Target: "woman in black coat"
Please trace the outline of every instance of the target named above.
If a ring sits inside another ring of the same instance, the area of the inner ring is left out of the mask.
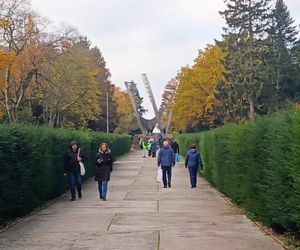
[[[98,183],[98,188],[100,196],[100,199],[103,199],[103,201],[106,201],[107,194],[108,188],[108,181],[110,181],[110,174],[112,171],[112,160],[108,146],[106,143],[102,143],[97,154],[96,159],[96,168],[95,179]]]

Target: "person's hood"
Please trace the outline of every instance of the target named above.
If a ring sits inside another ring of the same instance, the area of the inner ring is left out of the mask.
[[[78,148],[79,146],[79,145],[77,141],[73,140],[72,140],[69,145],[70,147],[70,148],[74,145],[76,144]]]
[[[193,154],[197,153],[197,150],[195,149],[190,149],[190,153]]]
[[[101,150],[99,150],[99,153],[106,154],[111,152],[110,148],[109,150],[108,148],[106,152],[104,152]]]
[[[170,148],[170,146],[164,146],[161,148],[166,150]]]

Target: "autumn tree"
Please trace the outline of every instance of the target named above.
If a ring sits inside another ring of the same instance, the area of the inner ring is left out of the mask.
[[[219,82],[223,82],[225,70],[222,61],[225,55],[219,47],[215,45],[210,45],[204,51],[200,50],[198,56],[195,60],[195,64],[191,67],[183,67],[177,78],[179,82],[178,89],[175,95],[175,102],[173,111],[174,115],[173,120],[177,127],[178,128],[184,131],[190,128],[205,126],[206,127],[212,127],[219,122],[218,114],[214,108],[217,103],[215,96],[216,87]]]
[[[118,126],[115,130],[116,133],[132,133],[132,131],[134,131],[138,129],[138,128],[135,116],[134,117],[134,112],[129,95],[129,94],[123,91],[119,88],[115,88],[114,91],[114,100],[116,101],[117,105],[117,112]]]
[[[20,111],[20,108],[26,98],[26,96],[30,98],[29,88],[34,84],[34,79],[36,75],[43,63],[44,56],[47,52],[47,50],[43,44],[39,43],[39,38],[38,25],[39,16],[30,9],[29,1],[23,0],[0,0],[0,4],[2,8],[0,8],[0,45],[2,49],[2,54],[10,55],[14,56],[14,60],[6,68],[2,68],[2,82],[3,80],[0,96],[1,103],[5,110],[10,122],[14,123],[18,121],[18,115]]]
[[[71,45],[67,52],[58,57],[57,57],[46,66],[43,71],[45,78],[43,82],[43,87],[40,93],[40,105],[42,106],[43,114],[43,123],[51,127],[65,127],[78,128],[87,127],[88,122],[91,120],[96,120],[100,111],[100,102],[99,104],[100,91],[97,82],[97,77],[99,73],[99,69],[95,67],[90,53],[89,44],[84,40],[79,40],[79,41]]]
[[[91,55],[94,62],[94,66],[98,69],[97,80],[97,84],[99,88],[100,92],[100,96],[99,100],[101,108],[101,112],[98,115],[97,119],[89,122],[89,128],[90,128],[96,131],[107,131],[107,107],[108,109],[108,118],[109,132],[113,132],[117,126],[117,104],[114,99],[114,93],[115,89],[114,85],[110,81],[111,74],[106,65],[106,63],[99,48],[95,47],[91,49]]]

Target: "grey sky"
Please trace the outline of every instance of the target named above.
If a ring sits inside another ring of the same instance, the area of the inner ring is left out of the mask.
[[[174,77],[181,66],[191,65],[199,50],[204,48],[206,44],[214,42],[214,38],[220,39],[224,22],[217,11],[225,9],[223,0],[119,0],[32,0],[33,8],[56,23],[64,22],[78,28],[80,33],[88,36],[93,44],[100,48],[112,74],[112,82],[117,86],[124,88],[124,81],[133,80],[137,82],[141,95],[145,97],[145,107],[151,110],[141,79],[140,73],[147,72],[158,105],[159,105],[164,86],[170,78]],[[296,20],[296,24],[300,24],[300,0],[285,0],[288,6],[292,16]],[[147,116],[152,116],[152,110]]]

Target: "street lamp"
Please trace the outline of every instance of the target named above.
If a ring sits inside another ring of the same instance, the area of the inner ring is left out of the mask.
[[[106,101],[107,111],[106,109],[107,113],[106,111],[107,121],[107,133],[109,133],[109,116],[108,118],[109,112],[109,107],[108,96],[108,92],[106,92]]]

